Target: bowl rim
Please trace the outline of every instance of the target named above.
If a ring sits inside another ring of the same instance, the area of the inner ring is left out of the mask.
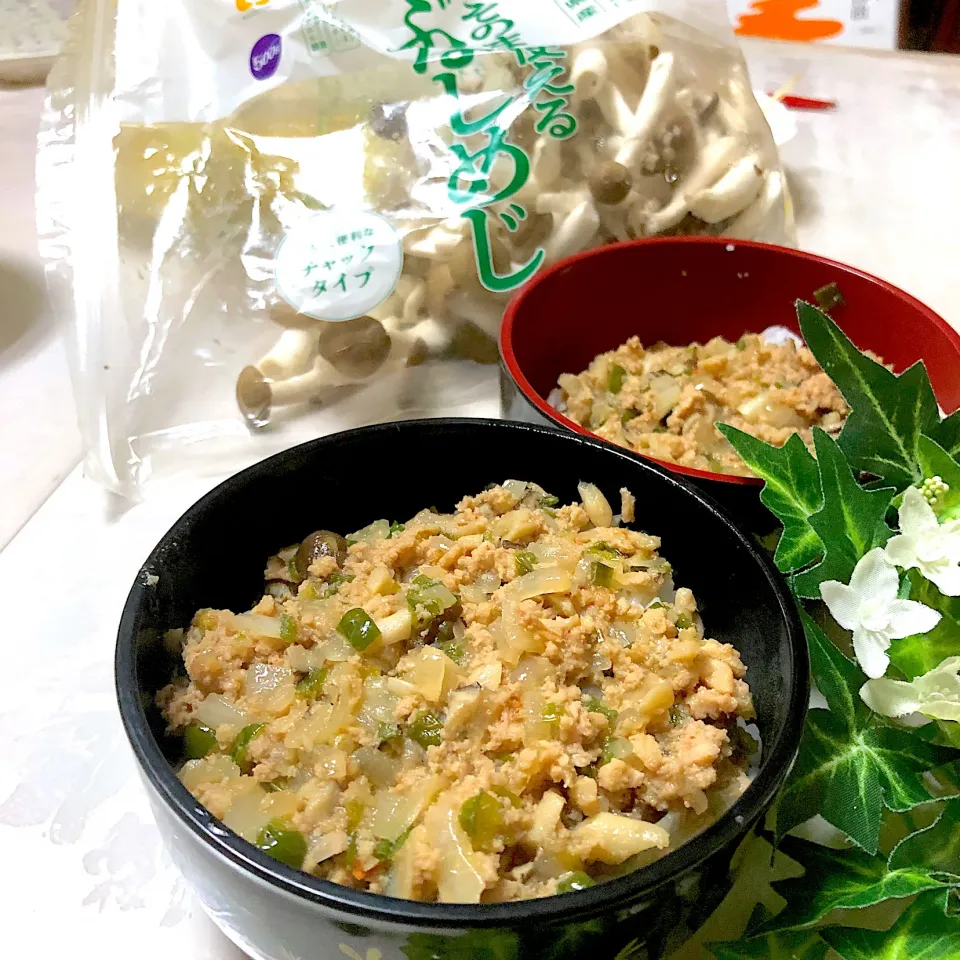
[[[526,377],[516,357],[513,346],[513,335],[516,318],[526,297],[535,289],[555,274],[585,260],[602,256],[610,249],[651,246],[684,246],[691,245],[739,247],[777,251],[798,259],[810,261],[840,270],[871,282],[896,296],[922,314],[960,350],[960,333],[948,324],[946,320],[921,301],[888,281],[852,266],[820,255],[776,244],[712,236],[672,236],[643,238],[609,244],[578,253],[563,259],[540,271],[511,298],[504,312],[499,335],[500,360],[523,398],[544,416],[561,427],[583,436],[598,439],[613,446],[618,446],[563,415],[540,396]],[[659,465],[671,472],[700,481],[710,481],[737,486],[757,487],[763,484],[763,478],[720,473],[694,468],[657,458],[623,447],[635,456]]]
[[[185,511],[158,542],[140,568],[126,600],[119,623],[115,659],[115,685],[121,720],[141,772],[164,805],[210,852],[284,893],[340,913],[379,922],[439,930],[513,927],[524,921],[569,922],[600,914],[676,880],[745,835],[754,822],[766,813],[796,760],[808,701],[809,665],[806,641],[794,600],[774,563],[715,501],[689,483],[623,450],[595,439],[569,434],[551,427],[497,419],[439,418],[390,422],[356,428],[317,438],[273,455],[224,480]],[[525,433],[531,443],[543,436],[576,446],[593,448],[609,458],[620,458],[634,470],[650,473],[695,499],[739,540],[774,595],[785,627],[788,665],[785,675],[788,702],[787,719],[774,741],[767,743],[756,776],[742,796],[711,825],[667,855],[640,869],[581,891],[535,899],[486,904],[433,903],[401,899],[355,890],[280,864],[224,826],[192,796],[180,782],[152,734],[137,685],[135,628],[140,607],[146,602],[147,575],[181,531],[216,500],[230,496],[233,489],[272,471],[291,457],[300,459],[362,435],[373,446],[387,433],[438,428],[455,431],[508,431]]]

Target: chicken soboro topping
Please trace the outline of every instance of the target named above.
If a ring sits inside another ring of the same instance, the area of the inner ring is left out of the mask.
[[[743,663],[734,647],[706,637],[694,595],[673,583],[670,565],[658,555],[659,539],[619,525],[634,520],[635,499],[622,489],[619,517],[597,486],[580,484],[581,502],[564,506],[535,484],[511,481],[462,500],[451,515],[424,510],[403,524],[379,520],[346,538],[321,530],[267,560],[265,595],[249,613],[200,609],[187,631],[171,631],[167,640],[181,645],[186,674],[163,689],[157,698],[172,731],[183,734],[187,758],[179,777],[194,796],[229,827],[282,862],[344,885],[403,898],[460,902],[506,901],[575,890],[648,863],[703,829],[740,796],[748,783],[747,761],[756,745],[742,727],[754,714]]]
[[[752,472],[714,425],[717,421],[727,423],[779,447],[795,432],[812,448],[812,428],[818,426],[836,437],[850,412],[842,396],[808,349],[789,339],[782,343],[767,342],[761,335],[747,334],[733,344],[718,336],[705,343],[679,347],[658,343],[647,350],[635,336],[615,350],[598,355],[583,373],[562,375],[550,400],[559,412],[609,441],[654,458],[713,472],[751,476]]]

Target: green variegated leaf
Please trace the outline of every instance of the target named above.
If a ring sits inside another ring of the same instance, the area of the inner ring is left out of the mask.
[[[950,414],[931,429],[925,432],[930,436],[952,457],[960,457],[960,409]]]
[[[891,662],[910,680],[922,675],[935,668],[948,657],[960,655],[960,597],[946,597],[929,581],[922,577],[918,570],[913,569],[907,572],[907,580],[910,587],[909,598],[922,603],[939,611],[942,615],[941,621],[929,632],[892,641],[889,652]]]
[[[937,403],[925,368],[921,361],[898,376],[860,351],[827,315],[809,304],[798,302],[797,309],[800,326],[806,344],[850,405],[851,412],[840,436],[840,446],[854,469],[872,474],[901,490],[923,479],[920,463],[919,440],[921,434],[930,432],[939,422]]]
[[[844,656],[807,615],[803,616],[814,679],[831,710],[809,710],[797,762],[776,807],[776,836],[783,837],[788,831],[818,813],[871,855],[877,851],[883,805],[894,811],[904,811],[933,798],[921,779],[924,772],[955,760],[960,754],[948,747],[938,746],[919,738],[914,731],[891,726],[863,705],[857,692],[867,678]]]
[[[928,436],[921,436],[919,442],[920,465],[924,480],[938,475],[949,486],[949,490],[941,497],[936,505],[936,512],[941,522],[960,516],[960,464],[940,445]]]
[[[718,960],[823,960],[828,948],[816,932],[804,930],[799,931],[789,930],[736,941],[715,943],[708,945]]]
[[[930,826],[905,837],[891,852],[888,862],[890,869],[905,869],[917,863],[928,869],[951,875],[960,883],[960,800],[954,799],[946,803],[938,819]]]
[[[888,931],[877,931],[844,927],[825,927],[820,932],[821,936],[843,960],[956,960],[960,955],[960,918],[948,914],[948,903],[951,892],[938,890],[922,894],[903,913]]]
[[[814,429],[814,439],[824,504],[808,521],[824,545],[825,554],[821,563],[796,575],[791,583],[800,597],[819,598],[819,585],[826,580],[838,580],[847,584],[858,560],[874,547],[882,547],[893,533],[883,519],[895,492],[892,488],[866,490],[858,484],[837,444],[822,430]]]
[[[765,506],[778,518],[783,526],[783,532],[776,549],[775,561],[781,572],[788,573],[797,570],[822,557],[824,545],[809,523],[809,517],[821,509],[823,501],[817,464],[798,434],[793,434],[782,447],[775,447],[729,425],[717,423],[717,428],[724,434],[754,473],[766,482],[760,497]]]
[[[890,868],[884,859],[854,849],[838,850],[790,836],[782,842],[780,850],[804,868],[803,876],[774,883],[774,888],[788,902],[783,911],[761,927],[760,932],[808,928],[834,910],[866,907],[888,899],[908,897],[927,890],[954,886],[950,878],[922,867]]]

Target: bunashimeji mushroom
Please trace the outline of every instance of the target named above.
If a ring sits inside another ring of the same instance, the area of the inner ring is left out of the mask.
[[[718,223],[735,215],[746,208],[758,195],[763,185],[762,171],[758,165],[758,157],[753,153],[740,160],[727,170],[713,185],[698,192],[689,200],[689,210],[695,216],[708,223]]]
[[[661,53],[653,61],[639,105],[628,125],[621,131],[625,141],[615,157],[616,162],[639,174],[635,168],[643,157],[653,135],[668,109],[673,103],[675,91],[675,59],[671,53]]]

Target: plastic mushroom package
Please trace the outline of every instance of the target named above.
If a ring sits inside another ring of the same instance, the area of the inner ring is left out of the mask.
[[[76,319],[75,380],[89,472],[112,489],[134,497],[152,474],[232,469],[311,436],[364,422],[436,412],[466,412],[489,392],[501,313],[510,296],[541,268],[578,251],[633,238],[708,233],[791,244],[794,230],[782,168],[720,0],[490,0],[484,3],[441,0],[167,0],[87,1],[53,77],[38,159],[38,216],[52,290]]]

